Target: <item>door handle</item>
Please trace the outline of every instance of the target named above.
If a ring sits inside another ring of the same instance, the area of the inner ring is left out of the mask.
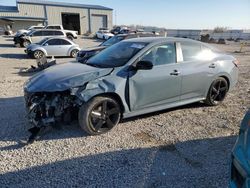
[[[215,64],[211,64],[210,66],[209,64],[209,68],[216,68],[216,65]]]
[[[177,76],[181,73],[177,70],[174,70],[174,71],[169,74],[173,76]]]

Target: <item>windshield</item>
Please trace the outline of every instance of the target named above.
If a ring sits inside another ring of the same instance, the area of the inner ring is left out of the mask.
[[[125,37],[121,36],[115,36],[106,41],[101,44],[101,46],[110,46],[119,42],[123,40],[124,40]]]
[[[129,42],[125,41],[116,44],[102,51],[98,54],[89,59],[86,64],[92,66],[98,67],[105,68],[119,67],[124,65],[135,55],[147,45],[147,43],[141,42]]]
[[[41,45],[46,41],[49,39],[47,38],[45,38],[40,41],[35,44]]]
[[[30,31],[25,35],[29,36],[35,31],[32,30]]]

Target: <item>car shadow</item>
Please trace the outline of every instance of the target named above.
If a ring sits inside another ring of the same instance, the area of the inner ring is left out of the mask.
[[[13,44],[0,44],[0,48],[14,48],[16,46]]]
[[[27,54],[0,54],[0,57],[4,58],[15,59],[30,59]]]
[[[27,146],[25,149],[34,158],[42,158],[45,162],[49,157],[53,157],[53,161],[46,162],[41,163],[40,161],[35,162],[40,165],[27,164],[23,164],[21,169],[17,168],[9,172],[2,173],[0,177],[0,184],[6,187],[30,187],[32,184],[32,187],[149,187],[173,187],[177,188],[188,187],[198,187],[202,188],[209,187],[228,187],[230,168],[230,153],[236,138],[234,135],[227,137],[211,138],[205,139],[184,141],[173,144],[165,144],[142,148],[128,149],[122,149],[95,154],[89,154],[81,153],[81,157],[67,158],[62,160],[57,156],[43,148],[38,149]],[[11,159],[11,163],[7,166],[13,168],[14,162],[20,160],[20,155]],[[64,152],[68,152],[67,148],[59,152],[59,156]]]
[[[127,118],[120,121],[124,123],[131,121],[134,121],[139,119],[146,118],[158,115],[169,112],[183,109],[200,108],[207,108],[211,107],[202,102],[195,102],[197,103],[193,103],[177,107],[169,108],[171,109],[166,109],[159,111],[154,112],[141,115],[129,118]]]
[[[15,142],[15,144],[0,148],[0,151],[11,150],[18,149],[25,146],[19,142],[22,140],[27,140],[31,134],[27,130],[33,126],[28,122],[26,117],[26,113],[24,101],[24,96],[19,97],[7,98],[0,98],[0,125],[1,129],[0,134],[0,141],[4,142],[11,141]],[[64,124],[57,126],[53,129],[41,137],[41,140],[55,140],[69,138],[82,137],[87,135],[82,131],[77,122],[73,122],[70,124]]]

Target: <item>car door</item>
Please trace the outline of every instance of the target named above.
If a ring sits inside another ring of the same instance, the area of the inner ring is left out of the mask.
[[[70,42],[64,39],[60,39],[59,38],[60,42],[61,45],[57,47],[61,50],[59,50],[61,56],[65,56],[70,55],[68,53],[70,48],[72,45]]]
[[[141,57],[141,61],[151,61],[154,65],[151,70],[138,70],[135,74],[130,76],[129,81],[129,96],[130,106],[131,110],[138,110],[146,108],[172,103],[180,101],[181,82],[181,78],[179,74],[179,65],[176,61],[176,48],[174,43],[167,43],[160,45],[154,47]]]
[[[206,97],[207,91],[211,84],[214,76],[218,70],[215,63],[213,61],[213,56],[214,56],[213,52],[209,49],[204,47],[201,43],[195,42],[181,42],[180,45],[183,56],[183,60],[184,61],[180,62],[181,67],[180,70],[182,77],[182,81],[181,100],[184,100],[182,101],[198,98]]]
[[[52,39],[48,40],[44,45],[44,48],[47,52],[48,56],[60,56],[61,52],[60,53],[61,47],[60,49],[61,44],[61,40],[59,39]]]
[[[32,42],[31,40],[32,43],[36,43],[42,40],[43,38],[43,31],[37,30],[39,31],[35,31],[32,35],[31,38]]]

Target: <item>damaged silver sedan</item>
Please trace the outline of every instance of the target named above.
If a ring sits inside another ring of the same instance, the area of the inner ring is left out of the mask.
[[[210,105],[218,105],[223,101],[227,93],[237,83],[238,72],[237,61],[234,57],[222,53],[206,44],[188,39],[172,38],[161,38],[141,38],[126,40],[116,44],[106,49],[87,61],[87,64],[73,63],[68,63],[54,66],[32,77],[24,86],[24,90],[29,121],[35,125],[36,130],[40,130],[42,127],[53,126],[64,121],[69,122],[77,118],[82,129],[91,135],[96,135],[104,133],[110,130],[119,123],[120,119],[161,110],[187,104],[202,101]]]

